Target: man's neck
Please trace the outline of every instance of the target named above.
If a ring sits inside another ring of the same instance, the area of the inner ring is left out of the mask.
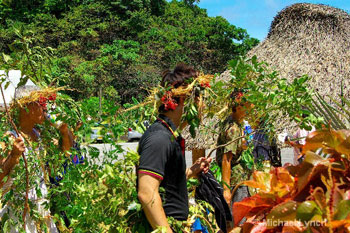
[[[164,115],[170,119],[174,124],[176,127],[177,128],[179,127],[181,119],[181,115],[180,115],[173,111],[169,111],[162,114]]]
[[[241,124],[243,122],[243,118],[234,114],[232,114],[232,117],[233,121],[239,124]]]

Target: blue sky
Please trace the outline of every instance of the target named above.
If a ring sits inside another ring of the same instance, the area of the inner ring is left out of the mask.
[[[221,16],[227,19],[233,25],[246,29],[250,36],[262,40],[266,37],[271,23],[274,17],[280,11],[291,4],[304,2],[318,4],[324,4],[338,8],[350,13],[350,0],[306,0],[302,1],[294,0],[201,0],[198,5],[202,8],[206,8],[209,16]]]

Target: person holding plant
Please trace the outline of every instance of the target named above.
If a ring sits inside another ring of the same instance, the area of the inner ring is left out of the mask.
[[[303,129],[299,127],[296,132],[293,136],[294,137],[290,138],[287,136],[285,139],[285,143],[290,146],[293,147],[294,156],[293,157],[293,165],[295,165],[295,166],[299,164],[303,161],[302,147],[304,146],[306,142],[305,140],[306,138],[310,133],[315,131],[315,127],[313,125],[311,129],[312,130],[309,130]]]
[[[30,190],[26,189],[26,196],[32,204],[25,203],[23,218],[25,223],[24,227],[27,232],[35,232],[40,231],[37,222],[32,218],[29,206],[36,204],[36,210],[41,216],[39,221],[41,224],[45,222],[47,228],[52,232],[58,232],[56,227],[50,217],[50,211],[44,208],[45,198],[48,193],[47,185],[48,181],[45,175],[48,170],[45,163],[34,165],[39,167],[37,175],[42,177],[37,177],[33,174],[33,160],[38,159],[42,161],[42,154],[43,148],[41,134],[37,127],[44,124],[47,119],[47,102],[56,100],[56,90],[48,88],[42,90],[35,86],[23,86],[16,89],[15,96],[15,100],[11,107],[12,118],[8,120],[14,124],[13,129],[5,134],[13,142],[12,149],[6,151],[8,144],[2,143],[3,150],[7,155],[6,159],[2,158],[2,172],[0,175],[1,182],[0,184],[3,189],[3,195],[13,188],[13,183],[18,181],[10,177],[11,172],[20,161],[20,157],[24,154],[25,159],[31,162],[30,166],[25,160],[25,167],[31,166],[32,177],[29,177],[27,181],[23,178],[21,179],[29,185]],[[57,128],[61,136],[60,150],[67,156],[69,151],[73,145],[73,134],[66,123],[62,123]],[[7,203],[0,211],[0,217],[7,213],[12,216],[17,211],[12,209],[12,205]],[[40,189],[40,194],[36,192]],[[6,182],[4,181],[6,176],[7,178]],[[14,197],[17,201],[18,197]],[[18,221],[17,217],[15,221]]]
[[[193,68],[183,64],[178,64],[173,71],[168,70],[164,72],[162,77],[161,86],[166,89],[161,100],[158,119],[146,130],[139,143],[139,150],[140,158],[138,170],[138,197],[148,221],[154,230],[158,227],[165,227],[167,232],[173,232],[167,220],[167,217],[172,217],[178,220],[187,220],[189,210],[188,203],[187,178],[196,177],[202,172],[208,172],[211,160],[203,157],[197,160],[195,164],[186,169],[185,154],[185,142],[177,130],[182,124],[182,117],[184,113],[185,102],[189,95],[174,96],[174,89],[186,88],[192,80],[197,78],[198,74]],[[162,188],[164,192],[159,191]]]
[[[222,167],[222,181],[227,184],[224,187],[224,197],[227,203],[230,205],[231,199],[231,187],[230,189],[231,181],[231,169],[239,163],[239,159],[242,153],[247,147],[246,143],[244,139],[244,132],[243,121],[252,107],[250,103],[245,100],[243,92],[239,90],[232,92],[231,97],[233,102],[231,115],[223,122],[218,139],[217,144],[218,146],[222,146],[217,149],[216,158],[217,163]]]

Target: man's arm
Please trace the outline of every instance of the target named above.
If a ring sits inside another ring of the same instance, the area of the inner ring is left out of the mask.
[[[12,150],[8,154],[7,158],[2,158],[0,155],[1,160],[0,161],[0,166],[1,170],[0,175],[0,188],[4,185],[3,181],[4,177],[8,175],[12,170],[15,166],[15,165],[19,163],[19,159],[24,151],[25,151],[25,146],[23,140],[20,138],[16,138],[14,141]],[[0,149],[4,151],[6,146],[8,146],[3,143],[0,144]]]
[[[146,216],[153,229],[155,229],[160,226],[166,227],[168,233],[173,233],[169,225],[162,205],[162,201],[159,192],[159,188],[161,180],[147,174],[139,173],[138,188],[138,198],[141,203]]]

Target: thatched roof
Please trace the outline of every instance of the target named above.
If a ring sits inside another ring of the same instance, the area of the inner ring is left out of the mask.
[[[339,95],[341,80],[350,82],[350,15],[342,10],[324,5],[304,4],[295,4],[282,10],[274,19],[271,25],[270,30],[266,39],[248,53],[249,57],[257,55],[258,59],[265,61],[280,73],[281,76],[291,80],[304,74],[307,74],[312,77],[312,86],[323,94],[337,93]]]
[[[344,96],[349,98],[350,78],[350,15],[343,10],[324,5],[308,4],[303,3],[301,4],[295,4],[282,10],[274,19],[271,25],[270,30],[266,39],[248,53],[249,57],[256,55],[258,59],[267,62],[271,67],[279,72],[281,77],[286,78],[291,81],[295,78],[307,74],[312,78],[310,82],[311,87],[318,91],[322,96],[329,95],[338,100],[341,93],[341,85],[344,85]],[[287,120],[284,118],[279,120],[278,125],[281,127],[288,128],[291,133],[295,130],[293,123],[289,125]]]
[[[344,96],[348,98],[350,93],[350,15],[343,10],[324,5],[308,4],[303,3],[291,5],[279,12],[272,22],[267,38],[249,52],[247,57],[257,56],[259,60],[264,61],[270,64],[271,68],[279,71],[281,77],[291,80],[306,74],[313,78],[310,83],[313,88],[319,91],[321,95],[329,94],[335,97],[341,95],[341,84],[343,84],[344,90]],[[203,144],[201,139],[208,136],[201,134],[195,140],[191,139],[187,140],[189,148],[193,147],[198,148],[207,148],[211,145],[211,141],[204,140]],[[229,79],[229,71],[222,74],[222,79]],[[289,124],[284,126],[288,128]],[[287,122],[285,118],[283,121]],[[189,138],[187,134],[184,135]]]

